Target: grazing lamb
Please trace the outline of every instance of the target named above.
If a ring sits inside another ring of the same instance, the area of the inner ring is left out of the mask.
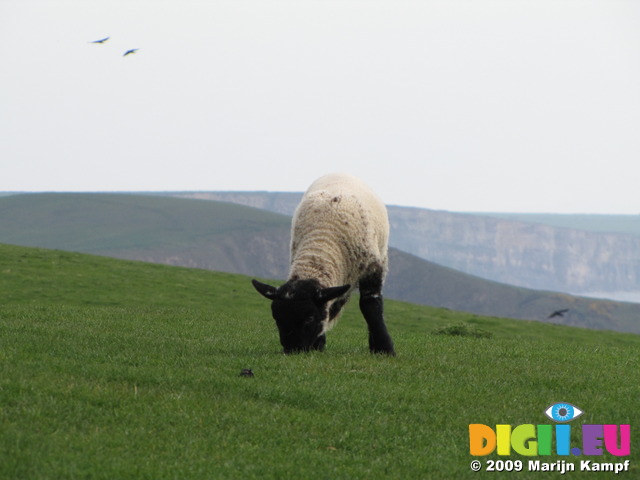
[[[315,181],[304,195],[294,215],[292,227],[290,274],[287,282],[278,288],[253,280],[253,285],[259,293],[271,300],[272,314],[279,330],[280,341],[286,353],[324,349],[326,339],[325,334],[335,323],[354,288],[358,285],[360,292],[359,306],[368,326],[370,352],[395,355],[393,344],[384,322],[382,288],[387,269],[387,258],[389,226],[386,208],[379,198],[360,179],[344,174],[330,174]]]

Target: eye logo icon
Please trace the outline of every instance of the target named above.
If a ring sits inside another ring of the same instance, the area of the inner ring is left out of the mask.
[[[550,406],[546,409],[544,413],[553,421],[562,423],[571,421],[583,414],[584,412],[580,409],[574,405],[564,402],[556,403]]]

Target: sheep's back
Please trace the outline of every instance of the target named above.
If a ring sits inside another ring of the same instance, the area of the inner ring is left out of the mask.
[[[303,278],[318,278],[328,285],[351,283],[354,287],[358,279],[374,264],[380,265],[386,273],[389,226],[386,208],[382,202],[369,187],[357,178],[342,174],[333,174],[321,178],[314,182],[305,194],[294,215],[292,230],[291,257],[291,273]]]

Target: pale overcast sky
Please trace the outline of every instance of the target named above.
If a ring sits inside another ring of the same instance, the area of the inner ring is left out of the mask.
[[[0,191],[303,190],[318,176],[331,171],[346,171],[363,177],[387,203],[456,211],[640,213],[640,0],[445,0],[441,1],[361,0],[207,0],[0,0]],[[130,48],[140,48],[134,55],[122,56]],[[109,36],[104,44],[88,43]]]

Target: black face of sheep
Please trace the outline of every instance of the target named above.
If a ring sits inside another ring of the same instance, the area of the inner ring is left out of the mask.
[[[300,280],[288,282],[278,288],[253,280],[252,284],[259,293],[272,301],[272,315],[275,320],[279,331],[280,341],[286,354],[324,349],[325,339],[323,332],[323,322],[329,319],[328,303],[346,293],[350,289],[350,285],[326,288],[321,288],[316,280]]]

